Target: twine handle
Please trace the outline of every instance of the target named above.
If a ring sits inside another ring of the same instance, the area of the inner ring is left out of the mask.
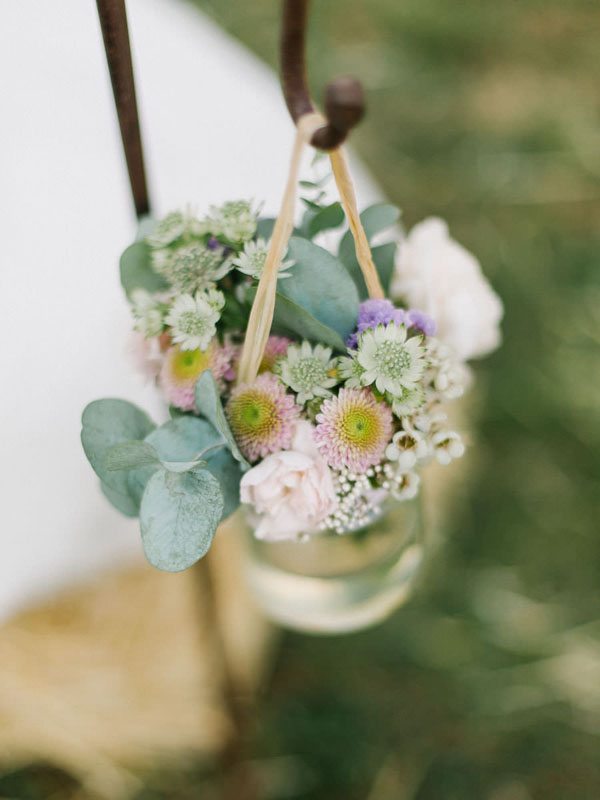
[[[275,307],[277,283],[279,268],[294,226],[294,217],[299,168],[303,150],[317,129],[323,125],[324,118],[316,112],[310,112],[298,119],[296,137],[291,160],[287,182],[279,213],[274,228],[265,263],[252,306],[239,365],[237,383],[245,383],[253,381],[258,373],[270,331]]]
[[[343,78],[328,84],[325,101],[327,119],[315,111],[307,86],[304,52],[307,15],[309,0],[284,0],[281,42],[281,77],[283,91],[287,106],[297,131],[285,192],[274,228],[266,260],[253,303],[240,359],[237,384],[252,382],[258,374],[270,331],[275,307],[278,272],[289,239],[293,231],[296,191],[301,155],[306,143],[330,151],[332,169],[354,240],[357,258],[371,298],[382,299],[384,294],[372,256],[368,240],[360,219],[353,182],[349,170],[345,152],[340,146],[350,129],[361,119],[364,112],[364,100],[361,85],[353,79]]]
[[[330,153],[330,159],[335,180],[354,240],[356,256],[366,284],[370,299],[383,299],[385,295],[373,259],[369,243],[359,214],[354,187],[348,164],[346,153],[342,146]]]

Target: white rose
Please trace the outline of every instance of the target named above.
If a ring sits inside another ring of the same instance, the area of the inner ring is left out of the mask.
[[[391,287],[391,297],[400,298],[409,306],[426,312],[437,322],[439,338],[452,348],[457,357],[464,360],[485,355],[499,346],[501,339],[499,323],[503,315],[502,303],[483,275],[479,263],[472,254],[450,237],[446,222],[437,218],[429,218],[414,226],[400,247]]]
[[[240,486],[241,502],[251,505],[256,515],[255,534],[257,538],[272,541],[294,539],[301,533],[313,531],[335,508],[336,498],[331,471],[325,460],[319,453],[312,439],[313,426],[308,421],[299,421],[291,449],[271,454],[243,475]]]

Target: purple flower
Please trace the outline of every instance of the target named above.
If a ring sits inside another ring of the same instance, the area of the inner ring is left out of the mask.
[[[371,328],[375,328],[380,324],[386,325],[391,321],[396,310],[392,302],[387,299],[371,299],[360,303],[357,328],[359,332]]]
[[[416,309],[410,309],[406,314],[407,319],[410,326],[419,330],[426,336],[434,336],[437,331],[437,323],[426,313]]]
[[[396,308],[390,299],[370,299],[361,303],[359,307],[359,313],[357,325],[357,332],[350,335],[346,341],[347,346],[352,349],[356,349],[357,345],[358,333],[362,333],[366,330],[376,328],[379,324],[386,325],[392,322],[399,326],[403,324],[408,324],[406,313],[404,310]]]
[[[390,299],[370,299],[360,303],[357,327],[357,332],[351,334],[346,341],[347,348],[357,349],[358,343],[358,335],[368,329],[375,329],[379,325],[387,325],[392,322],[399,326],[404,324],[407,328],[412,327],[421,331],[424,335],[431,336],[437,332],[437,326],[434,320],[426,313],[415,309],[407,310],[396,308]]]

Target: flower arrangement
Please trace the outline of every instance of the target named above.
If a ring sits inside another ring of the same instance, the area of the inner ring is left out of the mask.
[[[496,347],[502,306],[482,275],[476,260],[449,237],[443,222],[431,219],[416,227],[403,242],[372,243],[398,222],[399,210],[385,203],[369,207],[360,215],[381,285],[389,297],[369,298],[350,230],[341,235],[336,253],[321,244],[346,222],[341,204],[325,202],[321,181],[302,184],[314,193],[278,267],[272,326],[267,332],[256,375],[249,380],[243,374],[243,349],[252,307],[267,259],[275,220],[260,218],[257,205],[242,200],[211,208],[204,217],[177,211],[150,225],[123,254],[120,264],[121,280],[131,305],[135,332],[145,364],[169,406],[171,420],[157,427],[142,410],[121,399],[95,400],[83,412],[82,446],[109,500],[125,515],[139,516],[143,545],[148,560],[158,568],[175,571],[187,568],[207,552],[220,522],[242,504],[257,537],[273,541],[317,536],[328,530],[344,536],[365,528],[383,512],[389,500],[406,501],[418,493],[421,471],[432,459],[447,465],[465,452],[460,435],[449,427],[445,405],[465,391],[471,376],[464,360]]]

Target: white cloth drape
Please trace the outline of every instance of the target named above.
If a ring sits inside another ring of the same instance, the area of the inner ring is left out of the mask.
[[[0,182],[3,201],[0,217],[1,438],[0,467],[1,506],[0,617],[99,570],[142,557],[136,521],[126,520],[106,503],[79,444],[80,414],[87,401],[100,397],[117,396],[132,400],[156,415],[158,404],[154,390],[132,371],[125,352],[130,320],[118,279],[118,254],[133,239],[135,224],[95,5],[91,0],[4,0],[0,9]],[[266,211],[276,210],[283,188],[294,133],[274,74],[193,7],[173,0],[128,0],[129,20],[150,186],[156,212],[162,213],[191,202],[201,213],[209,204],[240,197],[266,199]],[[365,204],[378,196],[367,176],[359,176],[360,199]]]

